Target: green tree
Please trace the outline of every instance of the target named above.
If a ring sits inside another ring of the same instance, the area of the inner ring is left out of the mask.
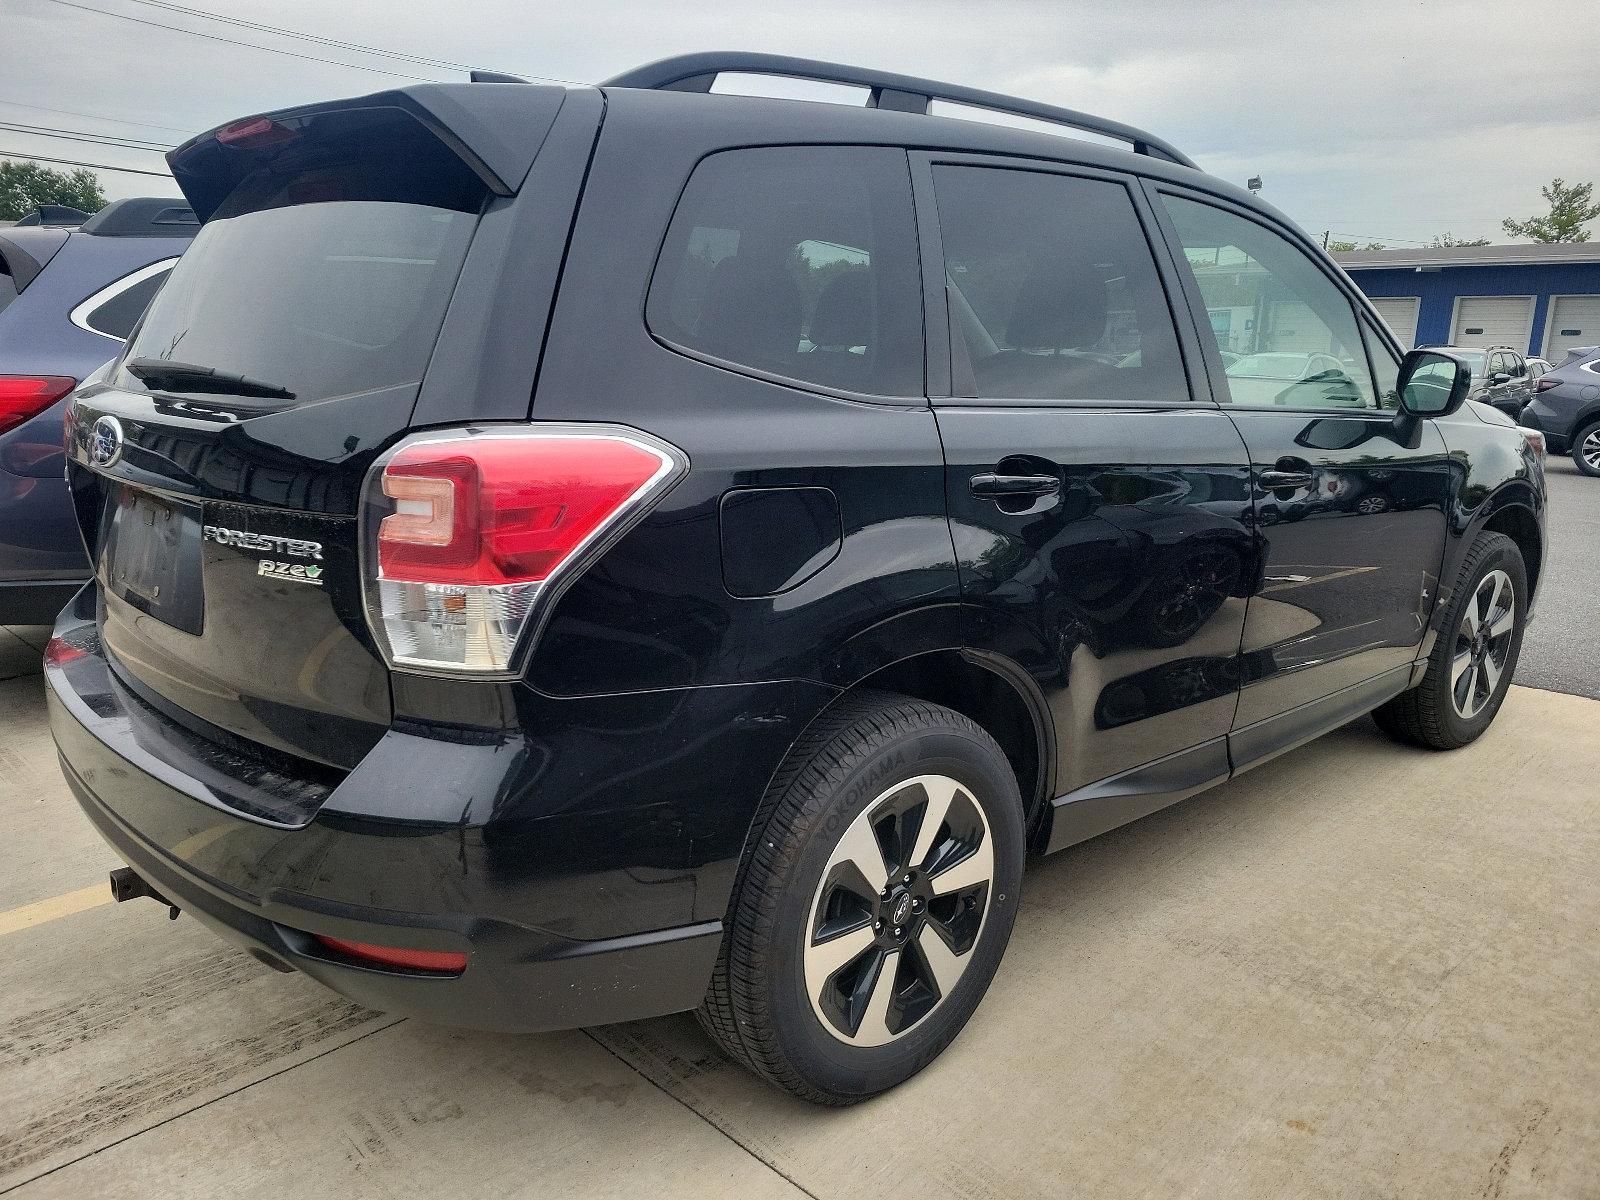
[[[1563,179],[1555,178],[1549,186],[1541,188],[1541,193],[1551,208],[1546,215],[1531,217],[1525,221],[1506,219],[1501,223],[1507,233],[1541,243],[1588,242],[1589,234],[1586,223],[1600,216],[1600,203],[1592,200],[1592,183],[1568,185]]]
[[[1448,232],[1442,235],[1437,235],[1430,242],[1428,246],[1438,248],[1488,246],[1490,242],[1489,238],[1466,239],[1458,238]]]
[[[41,204],[61,204],[91,213],[103,208],[108,202],[95,173],[86,169],[61,172],[35,163],[0,160],[0,220],[17,220],[32,212]]]
[[[1359,244],[1354,241],[1333,240],[1328,243],[1328,250],[1335,252],[1350,252],[1359,250],[1370,251],[1388,249],[1384,243],[1375,241]]]

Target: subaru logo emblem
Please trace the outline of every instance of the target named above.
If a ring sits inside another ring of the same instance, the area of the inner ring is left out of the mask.
[[[124,447],[124,434],[119,421],[113,416],[100,416],[92,426],[88,449],[90,461],[99,468],[109,468],[119,461]]]

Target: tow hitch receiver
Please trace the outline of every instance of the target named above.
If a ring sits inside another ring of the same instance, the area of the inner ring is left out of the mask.
[[[125,867],[112,870],[109,875],[110,886],[114,900],[119,903],[143,897],[148,897],[167,907],[169,911],[169,920],[176,920],[180,911],[178,907],[153,888],[140,876],[130,868]]]

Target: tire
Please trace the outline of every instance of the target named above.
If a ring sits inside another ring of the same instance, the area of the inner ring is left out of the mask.
[[[1587,476],[1600,477],[1600,421],[1595,421],[1576,432],[1571,441],[1571,456],[1578,470]]]
[[[884,693],[860,693],[823,714],[792,750],[767,791],[735,890],[720,956],[698,1017],[709,1034],[736,1060],[779,1088],[816,1103],[845,1106],[881,1093],[922,1070],[954,1040],[975,1010],[997,969],[1014,923],[1025,852],[1023,808],[1012,767],[992,738],[968,718],[935,704]],[[945,814],[937,830],[922,829],[929,811]]]
[[[1397,740],[1437,750],[1457,749],[1477,739],[1494,720],[1513,677],[1525,625],[1529,592],[1525,565],[1516,544],[1503,534],[1485,532],[1476,537],[1463,564],[1449,609],[1440,625],[1422,682],[1374,711],[1374,719],[1383,730]]]

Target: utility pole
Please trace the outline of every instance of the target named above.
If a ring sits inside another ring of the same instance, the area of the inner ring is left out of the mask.
[[[1322,248],[1326,251],[1328,247],[1331,230],[1325,231],[1322,240]]]

